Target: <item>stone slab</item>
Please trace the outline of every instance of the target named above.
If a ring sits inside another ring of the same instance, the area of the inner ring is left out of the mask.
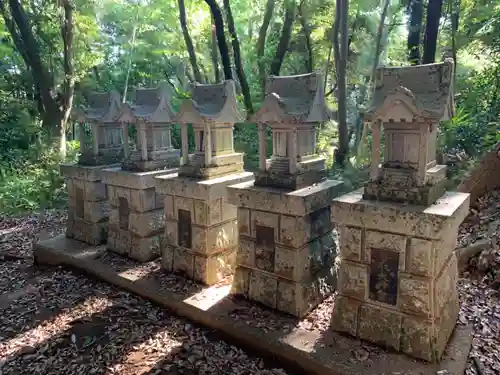
[[[121,167],[115,167],[113,168],[107,168],[102,170],[101,174],[102,182],[111,186],[116,186],[139,190],[153,188],[155,187],[155,177],[165,175],[175,175],[179,169],[175,168],[156,171],[138,172],[132,172],[123,170]]]
[[[84,180],[89,181],[101,181],[101,170],[108,168],[114,168],[119,167],[119,164],[113,164],[94,166],[88,166],[76,164],[60,164],[60,172],[63,177],[68,178],[72,178]]]
[[[295,328],[290,334],[263,331],[231,319],[230,314],[235,307],[222,296],[229,291],[228,286],[207,288],[193,296],[184,296],[163,290],[157,281],[131,277],[118,273],[97,259],[104,248],[93,248],[60,236],[53,239],[37,243],[34,247],[35,263],[39,265],[63,265],[83,271],[90,275],[138,295],[166,308],[176,314],[215,330],[228,341],[273,361],[287,370],[300,373],[320,375],[371,375],[394,374],[417,375],[434,375],[439,371],[451,375],[463,375],[472,341],[472,326],[457,326],[448,345],[442,361],[438,365],[416,360],[403,354],[383,351],[379,356],[362,361],[352,361],[352,352],[363,346],[362,342],[330,332],[322,337],[317,333]],[[217,294],[217,302],[210,301],[212,306],[205,306],[207,301],[213,299]],[[222,292],[216,293],[219,288]]]
[[[439,239],[444,230],[450,226],[458,228],[459,224],[468,216],[470,196],[466,193],[446,192],[435,204],[428,206],[420,206],[389,202],[373,201],[363,199],[363,188],[359,190],[343,195],[333,200],[332,205],[332,221],[348,226],[373,228],[378,230],[431,239]]]
[[[161,176],[155,178],[156,183],[155,186],[157,193],[177,196],[190,197],[208,201],[226,197],[228,185],[236,184],[246,182],[253,182],[253,173],[249,172],[240,172],[221,177],[208,180],[200,180],[195,178],[178,176],[172,174]]]
[[[327,180],[302,189],[292,191],[276,188],[256,186],[253,181],[249,181],[233,185],[228,187],[228,199],[231,204],[239,207],[259,210],[264,208],[268,211],[283,214],[287,214],[297,216],[305,216],[330,204],[333,199],[338,196],[344,182],[333,180]]]

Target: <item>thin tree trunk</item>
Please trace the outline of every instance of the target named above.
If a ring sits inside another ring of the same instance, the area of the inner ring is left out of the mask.
[[[135,47],[136,39],[137,28],[139,16],[139,7],[137,10],[135,21],[132,32],[131,40],[131,44],[127,66],[126,76],[125,81],[123,95],[122,100],[124,104],[126,101],[127,94],[129,81],[131,70],[132,64],[132,60]]]
[[[267,0],[266,7],[262,24],[259,30],[259,35],[257,43],[257,58],[259,77],[260,85],[262,92],[263,96],[265,95],[266,79],[266,72],[264,59],[265,45],[266,40],[267,32],[273,13],[275,4],[275,0]]]
[[[452,9],[451,14],[451,31],[452,55],[454,62],[454,81],[456,81],[456,76],[457,56],[457,49],[456,36],[458,29],[459,25],[460,13],[460,6],[461,8],[460,0],[454,0],[451,4]]]
[[[337,151],[336,149],[335,160],[342,167],[348,154],[349,143],[347,121],[347,64],[349,43],[348,26],[348,0],[337,0],[337,11],[340,17],[340,57],[337,72],[338,96],[338,123],[339,143]]]
[[[436,52],[440,18],[441,18],[443,0],[429,0],[427,8],[427,16],[425,34],[424,38],[424,42],[423,63],[426,64],[435,62],[435,58]]]
[[[217,42],[216,28],[214,19],[212,14],[211,18],[212,20],[211,41],[211,57],[214,73],[214,75],[215,83],[219,83],[221,80],[218,57],[219,53],[218,49]]]
[[[270,70],[270,74],[273,75],[278,76],[285,56],[288,50],[291,38],[292,32],[292,27],[295,20],[296,4],[294,0],[286,0],[286,4],[285,17],[280,39],[276,51],[275,56],[271,64]]]
[[[66,158],[66,132],[73,102],[74,92],[74,70],[72,62],[73,58],[73,30],[74,26],[73,13],[73,6],[69,0],[62,0],[62,5],[64,12],[61,22],[61,35],[63,42],[63,62],[65,75],[64,84],[64,91],[62,97],[62,108],[63,114],[60,126],[60,154],[62,158]]]
[[[407,45],[408,53],[408,60],[412,65],[416,65],[420,64],[420,45],[422,29],[423,12],[424,12],[423,0],[410,0],[410,20],[409,25]]]
[[[214,19],[216,36],[220,54],[223,66],[224,74],[226,80],[232,79],[231,63],[229,55],[229,52],[225,37],[224,28],[224,23],[222,15],[220,8],[215,0],[204,0],[210,8],[212,15]]]
[[[224,6],[226,14],[229,32],[230,32],[231,36],[233,50],[233,54],[235,63],[236,73],[238,77],[244,99],[245,108],[249,114],[253,113],[253,109],[250,91],[242,63],[240,47],[239,41],[234,23],[229,0],[224,0]]]
[[[181,27],[184,39],[189,56],[190,63],[192,68],[195,79],[198,82],[202,82],[201,74],[198,67],[196,55],[192,40],[190,36],[189,31],[187,25],[186,15],[185,4],[184,0],[178,0],[179,14]]]
[[[301,0],[300,4],[298,8],[299,14],[299,18],[301,25],[302,31],[304,35],[307,50],[308,54],[308,57],[306,65],[307,72],[312,72],[314,68],[312,43],[311,38],[311,29],[307,22],[306,15],[304,9],[304,0]]]

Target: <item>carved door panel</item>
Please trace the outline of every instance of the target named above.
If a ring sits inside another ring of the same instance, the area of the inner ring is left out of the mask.
[[[75,190],[75,203],[76,207],[75,211],[76,217],[84,219],[84,193],[82,188],[76,187]]]
[[[270,272],[274,272],[275,247],[274,232],[274,228],[264,226],[256,225],[256,241],[255,256],[256,266],[261,269]]]
[[[178,245],[182,247],[188,248],[192,248],[192,231],[191,212],[186,210],[178,209]]]
[[[119,200],[118,215],[119,213],[119,225],[120,229],[124,230],[128,230],[129,224],[129,217],[130,211],[128,201],[126,198],[120,197]]]
[[[369,297],[370,299],[391,305],[397,305],[398,283],[399,253],[389,250],[371,248],[370,276],[369,287]]]

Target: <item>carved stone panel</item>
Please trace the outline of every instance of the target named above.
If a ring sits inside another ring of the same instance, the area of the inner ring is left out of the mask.
[[[256,225],[256,239],[255,258],[256,266],[260,269],[270,272],[274,272],[275,247],[274,232],[274,228],[260,225]]]
[[[75,211],[76,217],[80,218],[84,218],[84,193],[82,188],[76,187],[75,188],[75,203],[76,207]]]
[[[119,225],[120,229],[124,230],[128,230],[129,224],[129,220],[130,210],[128,201],[126,198],[120,197],[119,200],[118,215],[119,213]]]
[[[183,209],[178,209],[178,245],[182,247],[188,248],[192,248],[192,229],[191,212]]]
[[[371,248],[369,292],[369,297],[370,299],[391,305],[396,305],[397,301],[398,287],[398,279],[399,253],[391,250]]]

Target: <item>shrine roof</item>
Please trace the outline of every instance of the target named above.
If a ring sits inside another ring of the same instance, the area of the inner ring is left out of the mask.
[[[259,123],[314,123],[323,122],[329,120],[331,116],[325,102],[323,82],[322,74],[314,72],[308,74],[289,76],[270,76],[267,81],[266,92],[266,97],[259,111],[253,115],[251,121]]]
[[[118,121],[122,122],[133,123],[140,121],[152,123],[171,123],[175,116],[175,114],[171,106],[167,84],[163,83],[158,88],[138,88],[133,91],[131,103],[124,103]]]
[[[377,70],[375,88],[371,106],[365,113],[365,119],[372,120],[382,117],[393,107],[403,102],[409,107],[416,116],[438,121],[448,119],[454,115],[453,85],[453,74],[454,64],[452,59],[448,59],[443,62],[432,64],[402,67],[382,67]]]
[[[227,80],[219,84],[203,84],[195,83],[191,85],[192,98],[184,101],[174,122],[185,123],[202,124],[206,122],[235,123],[244,120],[244,113],[239,109],[236,97],[235,84],[233,80]]]
[[[99,122],[103,123],[110,122],[115,122],[120,113],[121,105],[120,95],[117,91],[113,90],[105,93],[92,92],[88,97],[88,106],[74,109],[72,115],[76,117],[77,120],[83,122],[87,121],[93,123]]]

